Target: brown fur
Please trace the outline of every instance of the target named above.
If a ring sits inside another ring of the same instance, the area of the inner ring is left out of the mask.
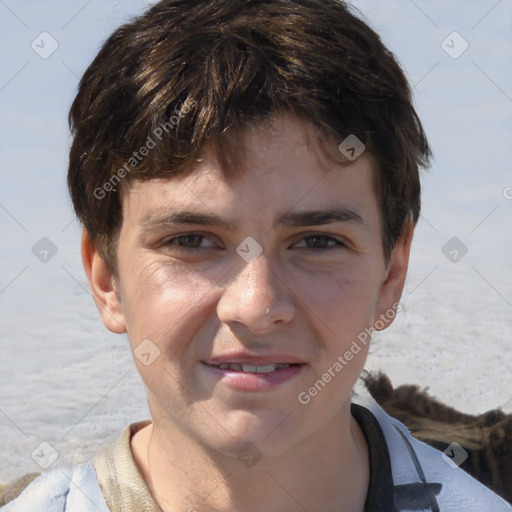
[[[436,400],[414,385],[405,385],[394,389],[388,377],[382,373],[377,374],[365,373],[362,378],[369,392],[386,412],[406,425],[414,437],[442,451],[453,442],[460,444],[468,453],[468,457],[460,467],[508,501],[512,501],[512,414],[507,415],[497,408],[480,415],[471,415],[462,413]]]

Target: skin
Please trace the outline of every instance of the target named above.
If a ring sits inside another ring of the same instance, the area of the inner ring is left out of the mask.
[[[338,510],[362,512],[369,482],[368,448],[362,432],[350,412],[350,393],[365,363],[368,347],[361,345],[362,350],[305,406],[298,401],[299,392],[307,391],[351,345],[353,341],[399,301],[407,269],[413,227],[409,224],[387,263],[383,255],[379,213],[372,177],[376,163],[366,152],[355,161],[343,165],[323,160],[311,140],[315,133],[304,122],[287,115],[279,115],[270,126],[260,126],[246,133],[243,173],[227,180],[214,157],[207,153],[196,169],[185,177],[132,183],[125,191],[118,251],[118,278],[114,278],[85,233],[82,246],[84,265],[98,309],[108,330],[127,334],[133,351],[146,338],[159,348],[160,354],[148,367],[134,359],[147,388],[152,423],[132,437],[133,456],[154,498],[163,510],[268,511]],[[291,353],[306,365],[295,378],[264,391],[235,390],[211,374],[202,361],[240,350],[256,354]],[[356,212],[361,221],[340,221],[315,225],[273,225],[275,217],[285,213],[324,209],[335,206]],[[181,209],[220,216],[234,226],[196,224],[190,225],[165,223],[165,217]],[[264,249],[260,256],[247,263],[235,250],[248,235]],[[249,468],[239,457],[249,449],[260,458]]]

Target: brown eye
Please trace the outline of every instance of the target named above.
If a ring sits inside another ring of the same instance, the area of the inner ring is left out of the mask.
[[[201,235],[181,235],[183,236],[175,237],[168,242],[176,241],[177,245],[186,247],[195,248],[199,247],[201,242],[204,237]]]
[[[328,249],[340,247],[346,247],[346,245],[338,239],[331,236],[320,234],[313,234],[304,237],[296,246],[300,246],[304,240],[306,243],[306,248],[311,249]],[[304,247],[304,245],[301,246]]]
[[[172,246],[176,248],[185,250],[190,249],[198,249],[203,248],[207,249],[215,246],[210,240],[203,235],[197,234],[185,234],[170,238],[165,241],[165,245]],[[204,241],[208,242],[208,245],[204,245]]]

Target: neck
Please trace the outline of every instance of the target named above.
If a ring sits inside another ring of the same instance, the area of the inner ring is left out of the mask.
[[[368,448],[363,434],[350,412],[350,403],[347,410],[342,411],[319,431],[279,456],[265,455],[252,463],[226,456],[198,443],[167,423],[157,421],[138,432],[132,439],[132,450],[135,461],[155,500],[164,512],[187,510],[209,510],[217,512],[253,511],[282,512],[302,512],[306,510],[340,510],[363,511],[369,480]]]

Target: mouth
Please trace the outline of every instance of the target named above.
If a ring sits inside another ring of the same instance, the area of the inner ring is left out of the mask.
[[[284,368],[288,368],[292,366],[298,366],[298,363],[277,363],[273,364],[259,365],[236,363],[230,363],[212,364],[204,363],[210,366],[215,367],[224,370],[229,370],[237,372],[252,373],[268,373],[280,370]]]
[[[207,371],[208,379],[213,379],[212,382],[220,382],[232,389],[237,391],[252,392],[268,391],[281,386],[298,378],[302,374],[307,363],[269,363],[265,361],[265,365],[257,365],[240,362],[225,362],[207,363],[203,361],[203,366]]]

